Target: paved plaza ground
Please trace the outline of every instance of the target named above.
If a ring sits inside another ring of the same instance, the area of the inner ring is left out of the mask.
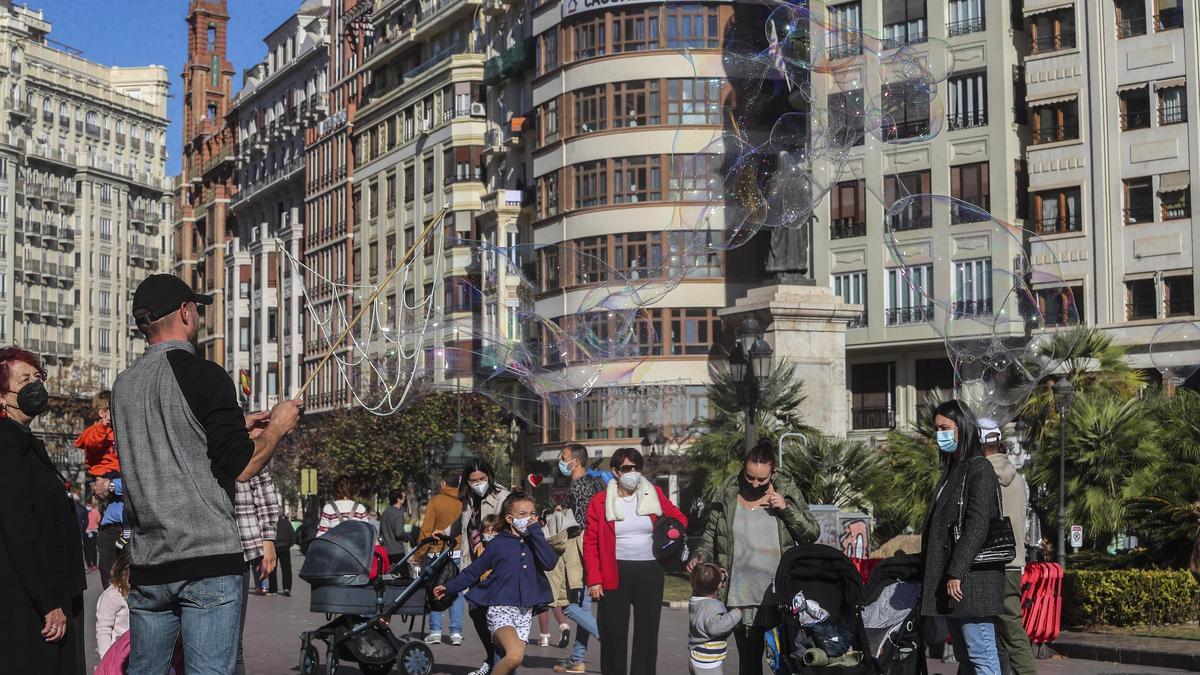
[[[308,612],[308,585],[296,577],[292,597],[274,596],[251,596],[245,635],[245,647],[248,671],[252,675],[278,675],[298,672],[299,632],[320,626],[325,616]],[[686,655],[687,610],[663,608],[657,672],[661,675],[684,675],[688,672]],[[1078,660],[1056,659],[1039,662],[1039,673],[1050,675],[1182,674],[1186,671],[1130,666]],[[482,663],[483,651],[468,619],[464,634],[465,644],[458,648],[446,644],[434,648],[437,665],[434,672],[450,675],[465,675]],[[565,656],[565,650],[530,646],[522,672],[550,673],[552,666]],[[99,592],[99,574],[91,573],[88,578],[89,588],[85,597],[89,608],[94,608]],[[89,673],[96,663],[94,625],[89,610],[87,644],[89,652]],[[954,675],[957,666],[930,660],[930,672],[939,675]],[[588,658],[588,673],[600,673],[598,651],[593,651]],[[338,675],[357,675],[360,671],[353,665],[342,664]],[[296,553],[292,569],[298,570],[303,558]],[[726,673],[736,673],[736,665],[726,668]],[[731,658],[735,648],[731,640]],[[321,658],[324,665],[325,655],[322,649]],[[325,675],[323,666],[318,672]]]

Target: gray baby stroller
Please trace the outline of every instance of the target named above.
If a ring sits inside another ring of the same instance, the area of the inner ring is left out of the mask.
[[[435,665],[432,652],[421,639],[428,602],[440,606],[446,601],[433,601],[431,592],[450,562],[453,541],[441,534],[424,540],[412,550],[441,542],[444,549],[413,578],[409,564],[412,552],[384,569],[383,557],[375,551],[376,529],[365,521],[345,521],[312,542],[299,576],[311,585],[310,611],[326,614],[327,624],[301,634],[300,674],[312,675],[320,664],[315,640],[326,643],[327,674],[335,675],[341,661],[356,662],[365,675],[385,675],[398,665],[401,675],[429,675]],[[408,632],[398,638],[392,629],[398,619],[408,621]],[[421,630],[413,631],[417,617],[421,617]]]

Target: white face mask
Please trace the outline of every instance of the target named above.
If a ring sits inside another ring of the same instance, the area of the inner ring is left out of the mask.
[[[630,491],[636,490],[640,483],[641,477],[640,472],[634,471],[630,471],[620,476],[619,481],[620,485],[627,490]]]
[[[488,492],[489,488],[489,484],[486,480],[482,482],[470,483],[471,490],[475,492],[479,497],[483,497]]]
[[[485,542],[489,542],[495,538],[495,534],[493,533],[482,534],[482,540]]]
[[[514,518],[511,523],[514,530],[521,535],[525,534],[533,519],[528,517],[526,518]]]

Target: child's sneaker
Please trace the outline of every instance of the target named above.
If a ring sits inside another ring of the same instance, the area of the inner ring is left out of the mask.
[[[427,635],[425,639],[425,643],[429,645],[436,645],[442,643],[442,635],[439,633],[432,633]]]
[[[550,645],[550,634],[541,634],[539,642],[539,646],[547,649]]]
[[[569,661],[564,661],[554,666],[553,671],[557,673],[585,673],[586,671],[584,662],[573,663]]]
[[[565,623],[559,624],[560,638],[558,645],[559,648],[564,648],[569,644],[570,638],[570,626]]]
[[[450,644],[453,646],[460,646],[464,643],[461,634],[455,633],[450,635]]]

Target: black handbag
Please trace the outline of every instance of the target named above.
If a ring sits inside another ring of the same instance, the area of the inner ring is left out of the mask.
[[[1010,519],[1004,515],[1001,490],[997,484],[996,492],[998,511],[998,516],[991,519],[988,524],[988,531],[983,545],[972,561],[972,566],[986,566],[1005,565],[1016,559],[1016,542]],[[966,479],[965,477],[960,495],[958,517],[951,529],[951,540],[956,546],[961,538],[965,512],[965,499]]]

